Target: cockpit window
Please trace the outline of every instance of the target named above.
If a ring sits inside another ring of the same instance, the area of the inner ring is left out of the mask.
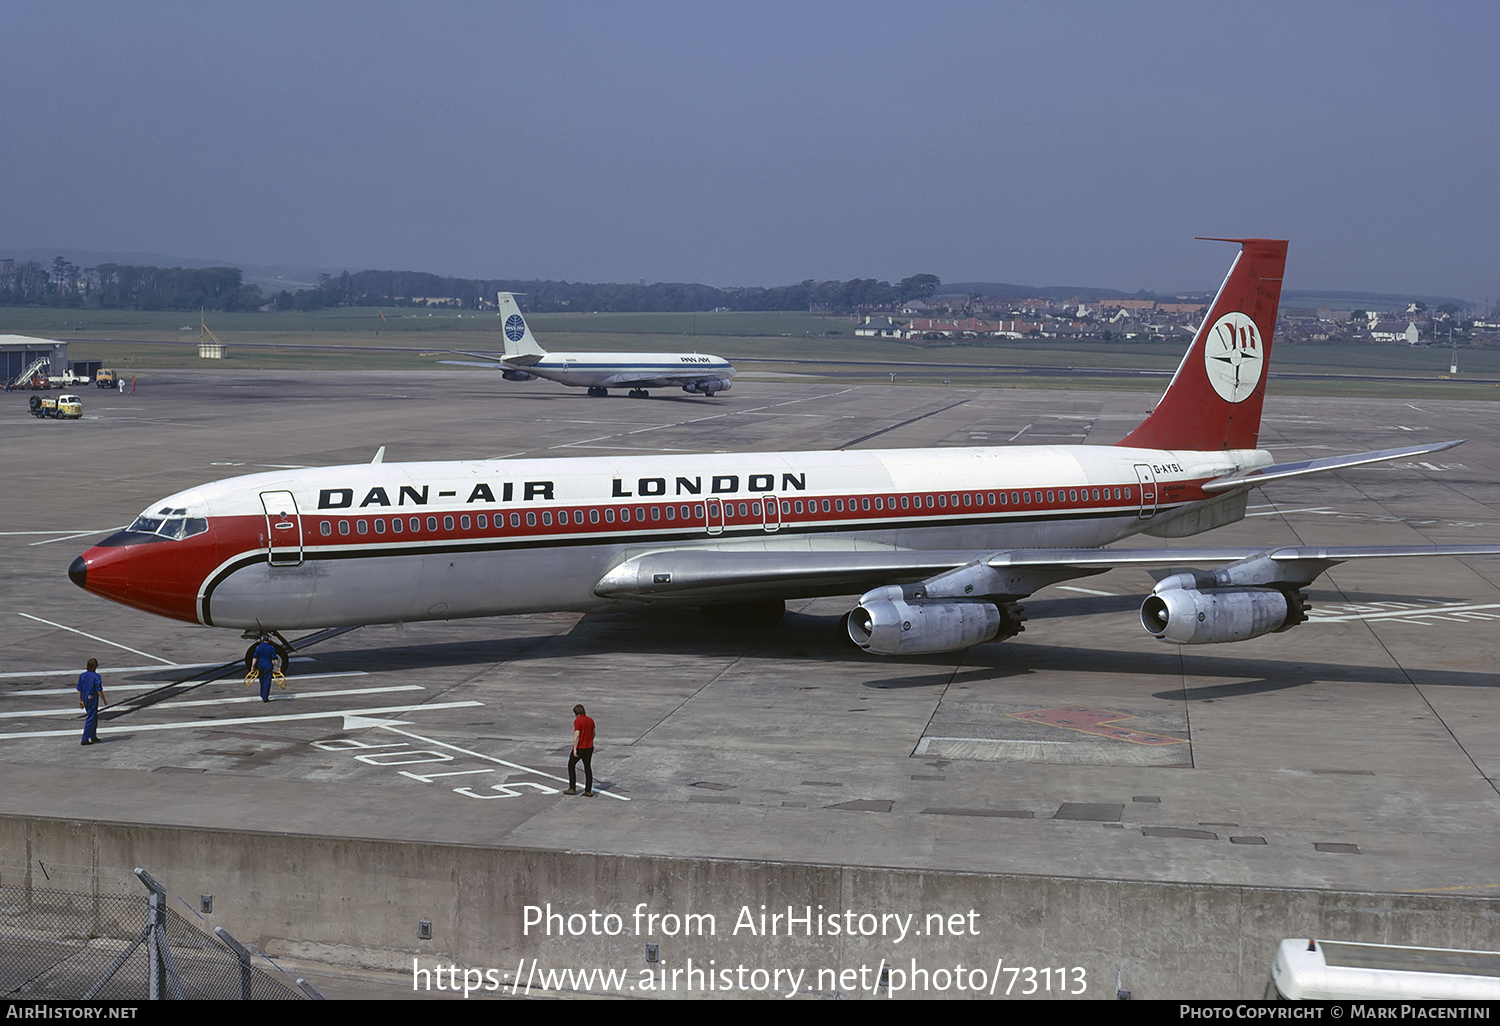
[[[168,540],[180,540],[206,532],[209,528],[206,518],[183,517],[184,509],[163,508],[162,513],[178,514],[167,518],[152,516],[140,516],[126,530],[136,533],[153,534]]]

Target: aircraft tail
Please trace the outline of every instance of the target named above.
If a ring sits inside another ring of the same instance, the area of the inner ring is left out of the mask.
[[[1242,248],[1161,400],[1144,422],[1117,444],[1130,447],[1205,451],[1256,448],[1267,375],[1288,243],[1284,240],[1256,239],[1212,239],[1240,243]]]
[[[536,341],[512,294],[507,292],[498,292],[498,307],[502,321],[504,336],[504,349],[506,358],[525,356],[541,356],[547,353]]]

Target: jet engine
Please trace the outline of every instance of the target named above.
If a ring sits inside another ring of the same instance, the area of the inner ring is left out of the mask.
[[[1200,583],[1194,574],[1182,574],[1162,580],[1143,603],[1140,612],[1142,626],[1156,638],[1178,644],[1210,644],[1244,640],[1269,633],[1285,631],[1307,620],[1307,594],[1294,588],[1258,587],[1228,587],[1199,590],[1194,584]]]
[[[701,393],[710,396],[719,391],[728,391],[732,386],[732,382],[726,379],[709,379],[698,381],[690,382],[682,386],[684,391]]]
[[[864,650],[884,655],[910,655],[959,650],[977,644],[1011,637],[1023,631],[1024,608],[1015,602],[907,600],[900,587],[889,587],[867,592],[846,619],[849,637]]]
[[[507,380],[516,381],[535,380],[538,376],[524,371],[507,368],[502,371],[502,377]]]

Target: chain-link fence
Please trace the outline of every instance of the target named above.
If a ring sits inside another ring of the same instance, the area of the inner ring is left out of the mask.
[[[251,963],[252,952],[218,927],[213,936],[182,917],[169,904],[170,894],[139,868],[134,873],[146,887],[145,895],[55,890],[0,881],[0,997],[16,999],[141,1000],[169,999],[226,1000],[298,1000],[305,996]],[[307,996],[321,996],[299,980]]]

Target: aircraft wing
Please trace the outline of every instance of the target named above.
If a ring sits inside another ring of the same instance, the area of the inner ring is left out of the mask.
[[[882,586],[914,583],[970,564],[983,564],[996,571],[1006,596],[1021,597],[1060,581],[1102,573],[1118,567],[1187,568],[1228,565],[1264,557],[1288,580],[1314,577],[1335,564],[1354,559],[1452,556],[1500,556],[1500,545],[1440,546],[1290,546],[1271,549],[1242,547],[1173,548],[1030,549],[994,552],[879,549],[856,551],[710,549],[706,548],[661,549],[629,555],[601,578],[594,590],[600,597],[672,604],[691,604],[858,593]]]
[[[1466,438],[1444,442],[1319,458],[1274,465],[1211,480],[1202,486],[1203,491],[1210,493],[1257,486],[1267,482],[1334,470],[1366,465],[1404,457],[1420,456],[1447,450],[1463,443]]]

